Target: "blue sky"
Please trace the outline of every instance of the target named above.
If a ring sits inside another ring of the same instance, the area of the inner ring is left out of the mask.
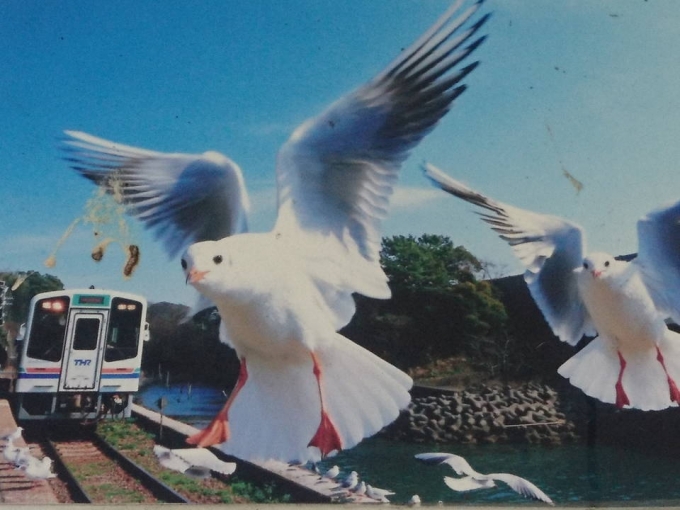
[[[100,264],[89,259],[94,242],[91,226],[78,225],[56,254],[56,266],[48,269],[43,264],[70,223],[81,215],[94,187],[69,169],[57,146],[63,129],[80,130],[118,142],[161,151],[194,152],[217,150],[232,157],[243,168],[253,204],[252,230],[270,230],[275,217],[274,155],[295,127],[346,92],[369,80],[417,37],[450,5],[448,0],[345,0],[119,1],[115,2],[12,0],[0,2],[0,95],[3,104],[0,119],[0,174],[0,270],[37,270],[59,276],[69,288],[93,285],[141,293],[153,301],[192,302],[194,294],[184,283],[178,260],[168,260],[158,244],[134,221],[128,222],[132,239],[142,248],[141,264],[131,279],[122,278],[123,253],[112,244]],[[521,271],[509,248],[469,211],[472,207],[428,186],[418,165],[425,159],[488,195],[514,205],[576,220],[588,230],[590,248],[621,254],[637,251],[635,221],[655,206],[680,199],[680,57],[680,3],[673,0],[488,0],[483,10],[495,13],[484,31],[490,36],[476,54],[483,64],[466,79],[469,87],[452,110],[406,162],[384,234],[446,234],[482,259],[496,264],[498,274],[513,274]],[[584,184],[579,194],[564,175],[564,169]]]

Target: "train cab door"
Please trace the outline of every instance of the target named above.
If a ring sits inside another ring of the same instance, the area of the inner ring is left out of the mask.
[[[103,353],[105,343],[104,339],[109,311],[105,310],[92,310],[72,309],[69,315],[68,325],[66,335],[64,363],[59,387],[59,391],[98,391]]]

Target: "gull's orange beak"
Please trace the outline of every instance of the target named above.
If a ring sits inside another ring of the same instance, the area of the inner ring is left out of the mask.
[[[202,280],[209,271],[199,271],[194,268],[192,268],[189,272],[187,276],[185,284],[186,283],[192,283],[192,284]]]

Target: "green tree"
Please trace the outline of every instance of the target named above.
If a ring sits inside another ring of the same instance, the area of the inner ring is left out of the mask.
[[[417,238],[410,236],[398,236],[382,239],[381,264],[388,277],[393,297],[389,300],[374,300],[363,297],[357,297],[357,314],[344,333],[382,357],[404,369],[428,363],[441,358],[460,355],[468,357],[472,364],[491,373],[497,370],[494,363],[488,361],[501,357],[490,355],[491,346],[502,346],[507,318],[504,307],[497,297],[495,289],[486,281],[479,281],[476,276],[483,271],[483,264],[464,247],[455,245],[447,236],[426,234]]]
[[[12,299],[12,303],[7,308],[5,322],[0,330],[0,344],[6,351],[11,366],[17,358],[16,345],[16,338],[19,331],[20,324],[26,322],[29,311],[30,300],[38,293],[64,289],[63,283],[58,277],[47,274],[41,274],[36,271],[1,272],[0,277],[11,290],[7,293]]]
[[[64,285],[58,277],[47,274],[42,274],[36,271],[0,273],[0,280],[4,280],[8,286],[14,290],[10,290],[13,301],[7,315],[8,320],[15,322],[21,323],[26,321],[28,316],[30,300],[38,293],[60,290],[64,289]],[[19,285],[14,289],[15,284]]]
[[[455,246],[451,239],[446,236],[429,234],[424,234],[416,239],[413,235],[405,236],[401,235],[382,239],[381,264],[390,282],[390,286],[393,290],[400,289],[420,290],[427,289],[449,289],[454,285],[466,282],[474,282],[476,274],[482,270],[483,266],[481,262],[462,246]]]

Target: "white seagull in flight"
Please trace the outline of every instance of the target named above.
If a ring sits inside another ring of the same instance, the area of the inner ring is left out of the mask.
[[[210,471],[214,471],[226,475],[232,475],[236,469],[236,463],[222,461],[214,454],[205,448],[192,448],[170,449],[161,445],[154,445],[153,451],[162,466],[177,471],[181,473],[200,478],[205,478],[210,476]]]
[[[680,335],[668,329],[664,319],[669,317],[680,323],[680,202],[654,210],[638,221],[638,256],[630,262],[621,261],[608,254],[598,252],[585,255],[585,234],[580,226],[563,219],[524,210],[496,201],[475,191],[428,164],[424,169],[427,176],[440,188],[488,211],[480,215],[509,244],[527,269],[524,278],[533,297],[556,336],[574,346],[585,336],[598,336],[559,368],[558,372],[588,395],[607,403],[645,410],[658,410],[677,405],[680,400],[680,391],[676,383],[680,375]]]
[[[463,478],[444,477],[445,484],[454,491],[462,492],[484,488],[491,488],[495,486],[495,481],[500,481],[506,484],[515,491],[525,497],[535,499],[553,505],[553,501],[535,485],[527,480],[518,476],[506,473],[498,473],[484,474],[476,472],[463,457],[454,454],[438,453],[429,453],[417,454],[414,458],[429,464],[446,464],[452,467],[457,474]]]
[[[410,400],[411,377],[336,332],[354,316],[354,292],[377,298],[389,298],[390,292],[380,261],[381,222],[385,217],[401,165],[418,142],[434,128],[466,87],[460,83],[478,64],[458,65],[485,40],[476,34],[489,15],[470,21],[483,1],[464,7],[461,0],[374,79],[331,104],[324,112],[298,126],[277,156],[278,218],[271,233],[246,233],[248,200],[242,172],[233,161],[213,151],[202,154],[166,154],[117,144],[79,132],[67,131],[67,151],[75,169],[128,204],[130,212],[156,233],[170,255],[182,253],[181,264],[188,282],[217,307],[221,317],[220,339],[235,349],[242,365],[236,385],[223,408],[205,430],[187,440],[201,447],[224,443],[223,450],[240,458],[313,462],[333,452],[351,447],[393,421]]]

